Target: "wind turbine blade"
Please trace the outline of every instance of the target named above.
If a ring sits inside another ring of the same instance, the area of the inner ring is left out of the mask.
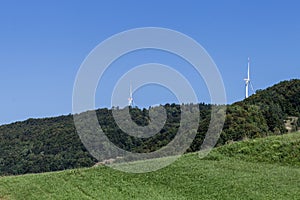
[[[130,99],[132,96],[132,85],[130,80]]]
[[[250,58],[248,58],[248,80],[250,80]]]
[[[133,106],[133,102],[132,91],[132,85],[130,80],[130,91],[128,92],[130,92],[128,100],[128,104],[129,106]]]
[[[254,90],[251,80],[250,82],[250,86],[253,93],[254,94],[255,94],[255,90]]]

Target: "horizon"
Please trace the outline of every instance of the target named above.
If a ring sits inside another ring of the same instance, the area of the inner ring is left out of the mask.
[[[63,116],[76,115],[81,114],[87,112],[99,110],[104,109],[112,110],[113,109],[124,109],[129,106],[128,105],[123,107],[118,106],[104,107],[98,107],[92,110],[86,110],[79,113],[67,113],[58,115],[50,116],[44,116],[35,118],[33,117],[32,119],[32,117],[21,120],[15,121],[13,121],[9,123],[4,124],[0,124],[0,126],[5,125],[7,125],[15,123],[22,122],[33,119],[34,120],[43,119],[54,118]],[[165,102],[165,103],[157,105],[154,105],[146,107],[141,107],[134,105],[130,107],[135,108],[142,110],[145,109],[149,110],[149,108],[152,108],[160,106],[164,106],[168,104],[170,105],[174,104],[176,105],[180,105],[179,103],[171,102]],[[265,90],[278,84],[285,81],[300,80],[300,79],[290,79],[288,80],[282,80],[272,85],[265,88],[259,89],[255,91],[261,90]],[[195,102],[197,103],[192,102],[188,103],[189,102],[183,104],[186,105],[190,104],[194,105],[197,104],[214,105],[214,104],[203,102]],[[247,98],[233,102],[226,104],[226,106],[229,106],[235,103],[242,101]],[[251,98],[251,96],[256,94],[257,93],[252,93],[248,98]],[[217,104],[218,106],[221,104]]]

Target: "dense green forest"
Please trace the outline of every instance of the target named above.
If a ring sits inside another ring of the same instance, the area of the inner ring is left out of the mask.
[[[88,167],[93,165],[98,161],[92,157],[82,143],[76,131],[72,115],[40,119],[29,119],[25,121],[0,126],[0,175],[20,174],[62,170],[67,169],[81,167]],[[300,80],[291,80],[289,81],[284,81],[265,90],[260,90],[254,95],[243,101],[232,104],[227,106],[226,119],[223,130],[217,144],[219,146],[232,141],[237,141],[252,138],[264,137],[270,135],[277,135],[286,133],[284,122],[289,116],[300,117]],[[164,104],[167,117],[166,122],[158,134],[148,138],[139,138],[131,136],[123,132],[117,125],[113,117],[112,110],[104,108],[96,110],[97,117],[102,129],[110,140],[113,143],[122,149],[134,152],[152,152],[168,144],[175,136],[180,126],[181,114],[180,106],[175,104]],[[211,115],[211,109],[212,105],[202,104],[195,105],[184,105],[192,110],[195,106],[199,106],[200,112],[200,121],[196,136],[191,146],[187,151],[192,152],[199,150],[207,131]],[[149,122],[149,109],[130,108],[131,118],[140,126],[147,126]],[[116,154],[112,152],[102,159],[114,158]],[[295,129],[300,125],[299,120],[295,125]],[[83,116],[90,112],[80,114]],[[88,123],[81,126],[88,126]]]

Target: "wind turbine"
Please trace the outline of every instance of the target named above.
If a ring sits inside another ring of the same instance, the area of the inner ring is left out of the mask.
[[[245,98],[248,98],[249,96],[249,86],[250,84],[253,93],[255,93],[253,87],[253,86],[250,80],[250,59],[248,56],[248,65],[247,78],[244,79],[245,83]]]
[[[249,90],[250,76],[250,60],[248,57],[248,73],[246,74],[248,74],[247,78],[244,79],[245,83],[245,90],[246,88],[245,94],[245,98],[248,98],[249,96]]]
[[[132,91],[132,86],[130,81],[130,97],[128,99],[128,104],[131,108],[133,106],[133,102]]]

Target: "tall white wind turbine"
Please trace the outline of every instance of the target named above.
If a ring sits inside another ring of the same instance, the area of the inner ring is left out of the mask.
[[[132,107],[133,106],[133,102],[132,91],[132,86],[130,81],[130,95],[128,99],[128,105]]]
[[[248,74],[247,78],[244,79],[245,83],[245,98],[248,98],[249,96],[249,91],[250,77],[250,58],[248,58],[248,71],[247,76]]]

